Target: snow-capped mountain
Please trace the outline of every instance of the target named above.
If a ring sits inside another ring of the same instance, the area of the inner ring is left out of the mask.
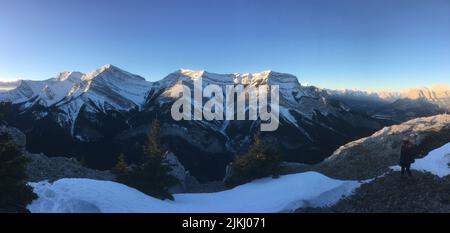
[[[443,113],[450,111],[450,87],[445,84],[435,85],[429,88],[427,87],[413,88],[398,92],[388,92],[384,91],[378,92],[370,92],[354,90],[326,90],[333,98],[341,101],[353,108],[355,110],[363,112],[376,118],[386,120],[395,123],[400,123],[414,118],[430,116]]]
[[[233,155],[244,153],[251,140],[251,136],[259,129],[259,121],[200,121],[174,122],[170,120],[170,107],[174,100],[168,97],[171,92],[179,90],[181,83],[191,87],[195,79],[202,77],[203,85],[216,84],[220,86],[232,84],[242,84],[257,87],[267,85],[279,85],[280,91],[280,127],[274,132],[263,134],[275,142],[288,160],[313,163],[322,160],[335,145],[371,131],[382,126],[379,122],[362,114],[356,113],[338,101],[329,98],[327,93],[315,87],[301,85],[295,76],[271,71],[267,71],[251,74],[218,74],[202,71],[180,70],[169,75],[160,82],[155,82],[152,93],[162,93],[153,95],[151,94],[147,104],[146,111],[152,111],[147,115],[157,115],[162,119],[166,120],[165,131],[174,151],[183,163],[193,171],[213,173],[218,170],[223,176],[223,164],[230,160]],[[195,162],[198,156],[209,155],[209,166],[205,167]],[[180,143],[189,146],[179,147]]]
[[[439,84],[431,87],[430,88],[426,87],[415,88],[409,89],[401,93],[401,97],[403,98],[407,98],[415,100],[416,99],[424,99],[432,103],[436,103],[439,107],[450,110],[450,86],[446,84]]]
[[[112,65],[106,65],[94,71],[86,74],[78,72],[66,72],[60,73],[57,77],[42,81],[21,80],[14,82],[0,82],[0,98],[1,101],[9,101],[16,104],[21,103],[25,103],[25,109],[30,107],[35,104],[47,107],[56,106],[61,106],[80,97],[83,102],[92,102],[98,107],[104,110],[110,107],[122,110],[128,110],[135,107],[140,107],[143,103],[150,88],[151,84],[141,77],[122,70]]]
[[[19,81],[15,88],[11,88],[11,84],[0,84],[5,90],[0,95],[0,100],[13,101],[15,111],[7,118],[8,123],[26,132],[28,141],[27,149],[33,152],[43,152],[48,155],[63,155],[84,158],[90,166],[97,168],[111,168],[120,153],[124,153],[129,162],[138,162],[142,153],[142,144],[145,140],[148,127],[156,117],[162,122],[163,139],[185,167],[195,176],[201,180],[221,179],[225,171],[225,167],[235,156],[245,152],[254,134],[259,128],[260,121],[176,121],[171,118],[170,109],[175,100],[170,93],[180,90],[181,84],[192,86],[194,81],[201,77],[203,85],[214,84],[221,86],[236,84],[256,87],[275,84],[280,86],[280,122],[278,130],[262,135],[279,146],[280,153],[289,161],[315,163],[328,156],[335,149],[344,143],[369,134],[382,127],[379,121],[368,116],[354,111],[348,106],[333,98],[325,91],[312,86],[302,86],[295,76],[271,71],[249,74],[217,74],[204,71],[179,70],[156,82],[148,82],[143,78],[111,65],[107,65],[84,75],[78,72],[64,73],[55,78],[43,81]]]
[[[9,101],[15,103],[23,103],[27,102],[26,106],[37,104],[45,106],[50,106],[62,100],[67,94],[74,84],[80,83],[83,74],[79,72],[62,72],[57,77],[42,81],[23,80],[12,82],[0,82],[0,92],[0,100],[5,101]]]
[[[381,91],[373,92],[345,89],[347,90],[335,90],[327,89],[328,93],[332,95],[351,98],[351,97],[358,98],[371,99],[380,101],[393,102],[399,99],[403,99],[407,98],[412,100],[423,99],[433,103],[437,104],[441,107],[450,109],[450,86],[447,84],[437,84],[430,87],[423,87],[411,88],[400,91],[394,92],[396,91]]]
[[[58,110],[58,116],[56,120],[61,126],[72,125],[71,130],[81,109],[92,112],[105,112],[109,110],[126,111],[133,109],[139,109],[142,105],[151,86],[151,84],[141,77],[122,70],[112,65],[106,65],[94,71],[86,74],[78,72],[64,72],[58,75],[57,77],[42,81],[28,81],[30,80],[17,81],[15,87],[7,83],[0,83],[4,88],[9,87],[7,91],[0,92],[0,101],[10,101],[20,106],[21,112],[25,113],[30,111],[36,115],[41,117],[47,115],[50,109]]]
[[[150,89],[151,83],[147,82],[143,77],[129,73],[111,65],[106,65],[94,71],[82,76],[81,81],[73,85],[62,101],[53,107],[64,112],[58,116],[61,125],[71,124],[72,136],[76,136],[74,133],[75,122],[82,108],[85,114],[90,113],[95,114],[100,112],[105,114],[109,111],[123,111],[127,112],[133,110],[137,110],[141,108]]]
[[[130,73],[111,65],[105,65],[99,69],[87,74],[82,77],[82,82],[72,88],[69,94],[70,97],[75,98],[82,96],[84,102],[92,101],[97,106],[105,110],[109,107],[119,110],[127,110],[141,107],[152,84],[148,82],[142,77]]]

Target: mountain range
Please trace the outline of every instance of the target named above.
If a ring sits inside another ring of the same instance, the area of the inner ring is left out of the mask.
[[[101,169],[109,169],[114,165],[119,154],[124,153],[129,164],[139,162],[142,156],[142,148],[149,126],[154,119],[158,118],[162,124],[162,137],[169,150],[174,153],[185,168],[200,181],[217,180],[224,176],[226,166],[234,157],[246,151],[254,135],[259,129],[260,121],[174,121],[170,114],[170,108],[176,99],[170,94],[179,90],[182,84],[192,86],[195,79],[202,78],[203,85],[216,84],[222,87],[226,85],[240,84],[257,87],[271,85],[280,85],[280,124],[277,131],[262,133],[263,137],[278,147],[285,161],[308,163],[316,163],[331,155],[334,150],[345,143],[369,135],[387,125],[415,117],[433,115],[447,111],[450,104],[448,86],[430,89],[418,89],[406,94],[390,93],[386,95],[351,91],[336,91],[301,85],[293,75],[269,71],[251,74],[217,74],[204,71],[179,70],[168,75],[160,81],[148,82],[142,77],[123,70],[112,65],[105,65],[94,71],[85,74],[78,72],[63,72],[56,77],[42,81],[23,80],[12,82],[0,82],[0,101],[13,102],[12,109],[6,118],[7,123],[22,130],[27,136],[27,150],[34,153],[44,153],[50,156],[67,156],[85,160],[90,167]]]
[[[450,86],[446,84],[439,84],[429,87],[410,88],[399,92],[388,92],[384,91],[378,92],[370,92],[354,90],[327,90],[330,95],[334,98],[343,102],[354,109],[367,114],[375,118],[387,120],[394,123],[399,123],[419,117],[423,117],[450,112]]]

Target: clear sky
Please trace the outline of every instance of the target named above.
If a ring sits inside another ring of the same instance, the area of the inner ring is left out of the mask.
[[[63,0],[0,0],[0,80],[23,78],[28,79],[42,79],[52,77],[61,71],[76,70],[87,72],[109,63],[145,77],[149,80],[157,80],[180,68],[202,69],[218,73],[255,72],[269,69],[294,74],[303,82],[329,88],[356,88],[368,90],[386,89],[390,90],[413,86],[430,85],[436,83],[450,83],[450,0],[276,0],[226,0]]]

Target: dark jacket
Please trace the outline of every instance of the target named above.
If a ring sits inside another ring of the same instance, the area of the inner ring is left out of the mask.
[[[402,145],[399,164],[401,166],[408,166],[413,163],[414,163],[415,159],[416,153],[415,147],[412,145],[406,146],[408,145]]]

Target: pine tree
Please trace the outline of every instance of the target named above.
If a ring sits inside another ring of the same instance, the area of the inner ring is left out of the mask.
[[[9,114],[11,110],[12,106],[11,102],[2,102],[4,101],[0,102],[0,124],[3,124]]]
[[[0,136],[0,210],[10,212],[26,212],[26,205],[28,204],[37,197],[32,191],[30,187],[26,185],[26,177],[25,168],[27,160],[23,155],[21,148],[12,140],[9,134],[3,133]]]
[[[123,153],[122,153],[118,156],[117,161],[117,162],[114,168],[113,167],[113,172],[116,174],[120,175],[121,174],[125,174],[127,172],[128,168],[128,166],[125,160],[125,157]]]
[[[254,141],[246,154],[236,157],[231,166],[231,175],[225,180],[225,184],[231,187],[245,183],[260,178],[270,176],[277,177],[279,174],[279,170],[281,159],[275,147],[262,140],[260,135],[258,132],[254,137]]]
[[[166,159],[166,148],[162,145],[160,137],[160,124],[157,119],[153,121],[150,129],[147,142],[143,149],[144,151],[144,160],[142,164],[136,167],[131,171],[119,176],[118,180],[147,194],[162,199],[169,199],[173,200],[173,196],[168,192],[168,188],[178,183],[178,180],[170,174],[171,168]]]
[[[152,123],[147,138],[148,143],[144,147],[144,151],[147,156],[150,156],[163,157],[166,151],[164,147],[161,142],[160,133],[161,132],[160,123],[158,119],[155,119]]]

